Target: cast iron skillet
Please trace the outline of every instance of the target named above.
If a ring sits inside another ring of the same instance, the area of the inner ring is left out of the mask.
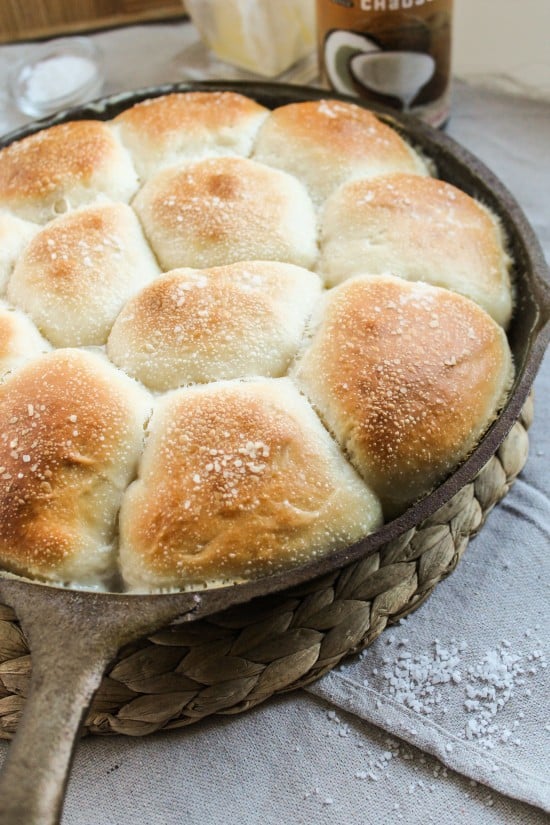
[[[488,205],[501,219],[510,242],[518,290],[517,306],[509,337],[518,373],[506,408],[468,459],[433,493],[359,543],[284,573],[237,586],[191,593],[145,596],[74,591],[25,580],[0,572],[0,602],[13,607],[32,650],[32,680],[24,714],[0,778],[0,825],[50,825],[59,821],[70,764],[81,721],[106,668],[122,645],[151,633],[165,624],[195,621],[235,605],[312,580],[363,558],[432,514],[475,476],[497,449],[519,415],[550,338],[550,276],[540,247],[517,202],[481,162],[446,136],[412,118],[375,107],[381,116],[436,162],[439,175]],[[286,103],[330,97],[347,100],[342,96],[307,88],[261,83],[206,82],[173,84],[109,97],[34,123],[2,139],[0,147],[46,127],[72,119],[109,119],[142,99],[174,91],[222,89],[241,92],[272,108]]]

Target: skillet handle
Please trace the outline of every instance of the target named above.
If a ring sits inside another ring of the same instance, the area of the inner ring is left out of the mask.
[[[68,662],[64,655],[69,651],[74,652],[74,639],[59,659],[52,664],[47,656],[34,654],[31,690],[27,700],[24,714],[0,776],[0,825],[54,825],[60,821],[62,805],[75,744],[83,716],[99,683],[110,656],[106,653],[100,656],[87,657],[87,662],[79,658],[80,670],[76,665],[67,670]]]
[[[190,614],[192,609],[169,597],[152,602],[137,614],[125,597],[107,599],[101,594],[67,591],[11,580],[0,580],[0,601],[14,609],[30,647],[32,656],[32,680],[23,715],[0,776],[0,825],[56,825],[60,820],[64,796],[80,725],[107,666],[122,645],[153,631],[168,621]]]
[[[32,615],[43,601],[44,589],[37,590],[29,601],[29,591],[20,593],[11,589],[6,597],[1,587],[2,600],[13,608],[18,616],[32,651],[32,675],[31,686],[24,713],[0,776],[0,825],[53,825],[59,821],[68,774],[81,721],[109,661],[116,653],[110,644],[93,644],[92,649],[80,632],[67,633],[56,610],[51,611],[51,605],[43,605],[41,624],[37,625]]]

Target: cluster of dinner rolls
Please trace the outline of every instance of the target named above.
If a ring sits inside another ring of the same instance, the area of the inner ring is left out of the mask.
[[[506,334],[513,308],[510,262],[499,221],[482,203],[435,177],[433,164],[377,116],[354,104],[325,99],[291,104],[271,110],[235,92],[184,92],[143,100],[109,121],[79,120],[39,131],[0,150],[0,567],[11,573],[72,586],[148,591],[220,586],[283,571],[351,545],[431,492],[473,449],[505,403],[515,373]]]

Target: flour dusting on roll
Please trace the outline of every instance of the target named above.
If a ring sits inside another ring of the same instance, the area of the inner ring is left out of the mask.
[[[128,154],[105,124],[98,121],[83,120],[64,123],[36,133],[15,142],[0,151],[0,209],[8,210],[25,219],[43,224],[59,215],[101,199],[128,202],[137,189],[138,179]]]
[[[15,304],[26,311],[47,338],[56,346],[104,345],[115,318],[126,300],[160,273],[159,267],[143,236],[139,222],[131,208],[124,204],[106,204],[80,210],[51,222],[34,237],[19,259],[8,285],[8,297]]]
[[[364,479],[382,499],[386,517],[392,517],[429,492],[470,453],[502,407],[514,375],[510,349],[504,331],[475,303],[455,293],[422,283],[411,283],[387,275],[352,278],[326,295],[326,303],[311,342],[296,367],[296,378]]]
[[[400,171],[423,175],[428,174],[427,166],[421,157],[390,127],[381,122],[373,113],[353,104],[332,100],[322,100],[289,104],[275,109],[266,120],[259,131],[253,154],[255,160],[285,170],[303,181],[317,206],[342,183],[353,178],[368,178],[394,171]]]
[[[143,444],[144,426],[150,413],[151,401],[145,391],[98,356],[78,350],[59,350],[33,360],[9,377],[0,387],[0,563],[4,569],[21,575],[60,582],[76,582],[81,585],[100,585],[113,574],[117,514],[122,494],[134,475]]]
[[[250,260],[276,260],[310,268],[317,257],[316,236],[317,232],[313,206],[302,184],[290,175],[244,158],[226,157],[208,159],[180,168],[164,170],[149,180],[134,199],[133,205],[143,225],[147,236],[163,269],[168,270],[183,267],[203,268]]]
[[[329,286],[333,286],[354,275],[390,273],[411,280],[421,280],[459,292],[477,302],[502,326],[507,327],[512,314],[513,296],[509,271],[511,262],[505,249],[503,233],[497,220],[483,205],[452,185],[436,179],[396,173],[372,180],[354,181],[343,186],[326,202],[321,218],[321,253],[317,269]]]
[[[310,407],[288,378],[242,382],[224,382],[175,391],[160,401],[154,413],[137,481],[132,484],[124,497],[120,520],[120,559],[124,581],[133,589],[173,588],[247,580],[279,571],[321,556],[358,540],[381,523],[380,503],[346,461]]]
[[[272,377],[284,375],[300,344],[306,323],[321,292],[320,279],[313,273],[295,265],[266,261],[254,261],[201,270],[185,269],[175,270],[154,281],[127,303],[115,322],[108,341],[107,352],[114,363],[152,389],[161,391],[188,384],[262,375]]]
[[[146,179],[158,170],[187,161],[218,155],[233,155],[246,156],[250,154],[255,134],[268,113],[267,109],[249,98],[233,92],[187,92],[170,94],[144,100],[118,115],[112,122],[112,126],[130,152],[137,170],[142,179]]]

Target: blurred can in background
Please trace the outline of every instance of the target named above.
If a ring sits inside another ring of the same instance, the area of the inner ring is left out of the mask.
[[[320,67],[322,78],[335,91],[360,97],[366,102],[374,102],[412,113],[434,126],[442,126],[450,116],[451,40],[453,0],[317,0],[317,24]]]

